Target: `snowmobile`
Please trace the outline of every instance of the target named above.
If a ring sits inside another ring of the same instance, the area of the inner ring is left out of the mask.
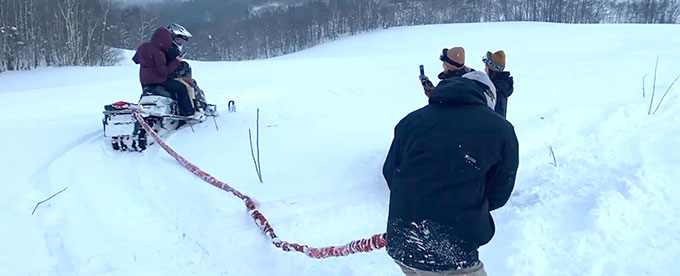
[[[203,122],[212,116],[213,120],[218,116],[216,105],[207,103],[204,92],[198,87],[197,83],[191,76],[191,69],[187,62],[182,62],[178,68],[171,77],[187,85],[190,97],[195,108],[195,114],[188,117],[180,115],[177,101],[173,93],[160,86],[146,86],[137,104],[121,101],[104,106],[104,117],[102,121],[104,130],[104,136],[109,139],[110,144],[113,149],[119,151],[143,151],[155,142],[147,133],[133,115],[135,110],[142,116],[144,120],[160,137],[164,137],[187,125],[191,126]]]

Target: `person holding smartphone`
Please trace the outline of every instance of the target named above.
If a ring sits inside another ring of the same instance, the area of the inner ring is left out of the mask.
[[[440,80],[448,78],[455,77],[460,77],[465,74],[475,70],[465,65],[465,51],[463,47],[456,46],[451,48],[444,48],[441,53],[439,58],[442,62],[443,71],[437,75]],[[425,94],[429,97],[431,92],[434,90],[434,86],[427,76],[421,73],[420,80],[422,85],[425,91]]]

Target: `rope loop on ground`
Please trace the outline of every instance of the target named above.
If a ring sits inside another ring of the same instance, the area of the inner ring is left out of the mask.
[[[137,121],[156,142],[163,149],[183,166],[197,176],[206,182],[218,188],[231,193],[243,201],[255,223],[261,230],[272,242],[276,247],[288,252],[295,251],[302,253],[312,258],[321,259],[325,258],[346,256],[361,252],[368,252],[385,247],[386,243],[386,233],[376,234],[369,238],[353,241],[347,244],[340,246],[332,246],[320,248],[314,248],[304,245],[282,241],[275,233],[273,228],[265,217],[257,208],[253,200],[227,184],[218,180],[209,174],[188,161],[176,152],[161,139],[158,135],[144,120],[137,109],[133,111],[133,116]]]

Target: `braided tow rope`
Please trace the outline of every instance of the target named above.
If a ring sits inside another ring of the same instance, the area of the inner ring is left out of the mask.
[[[386,233],[373,235],[372,237],[353,241],[347,244],[340,246],[332,246],[320,248],[316,248],[305,245],[283,241],[275,234],[274,230],[262,213],[257,208],[253,200],[227,184],[218,180],[185,159],[176,152],[161,139],[142,118],[138,110],[134,110],[133,114],[135,118],[141,125],[165,151],[191,172],[208,183],[230,193],[244,201],[250,215],[263,233],[269,237],[275,246],[285,251],[295,251],[303,253],[312,258],[320,259],[324,258],[346,256],[360,252],[367,252],[385,247],[386,243]]]

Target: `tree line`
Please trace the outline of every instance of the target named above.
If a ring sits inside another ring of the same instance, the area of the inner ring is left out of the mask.
[[[120,57],[119,49],[135,49],[139,44],[148,41],[154,29],[172,23],[182,24],[192,32],[194,37],[187,43],[189,58],[203,60],[238,60],[264,58],[287,54],[344,36],[388,27],[449,23],[508,21],[533,21],[575,23],[677,23],[680,16],[680,0],[283,0],[276,2],[261,0],[174,0],[144,5],[125,5],[113,0],[0,0],[0,72],[7,70],[27,70],[42,66],[100,66],[114,64]]]
[[[0,0],[0,72],[7,70],[26,70],[42,66],[82,65],[93,66],[111,64],[117,57],[117,52],[107,45],[104,36],[109,22],[108,17],[113,11],[112,7],[108,2],[77,0]]]

